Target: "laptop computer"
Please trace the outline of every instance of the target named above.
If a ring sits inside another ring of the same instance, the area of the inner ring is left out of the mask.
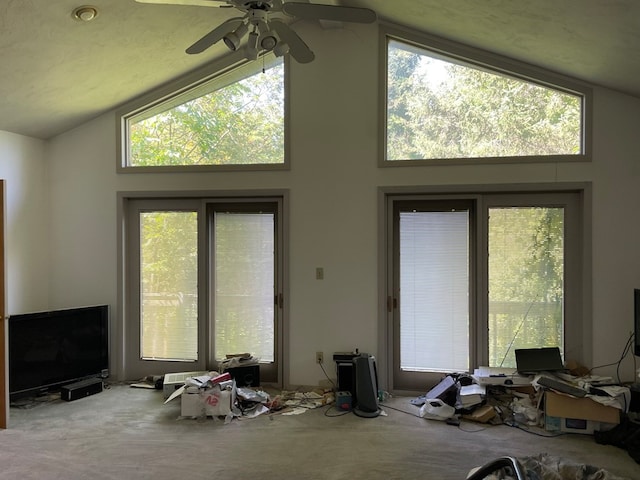
[[[565,370],[562,360],[559,347],[545,347],[543,348],[515,349],[516,364],[518,373],[524,375],[531,375],[547,371],[550,372],[557,372]]]

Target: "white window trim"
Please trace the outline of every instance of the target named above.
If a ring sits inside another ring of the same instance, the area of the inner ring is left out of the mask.
[[[277,164],[215,165],[154,166],[128,166],[129,152],[129,142],[128,127],[129,119],[138,115],[142,112],[169,101],[199,87],[216,78],[227,75],[234,79],[233,71],[249,64],[242,53],[238,51],[208,64],[161,87],[152,90],[128,102],[116,110],[116,169],[117,173],[169,173],[212,171],[247,171],[290,170],[289,125],[289,62],[284,59],[284,162]]]
[[[567,76],[496,54],[446,39],[389,23],[381,23],[379,30],[379,95],[380,101],[379,114],[378,167],[397,167],[435,165],[462,165],[544,163],[569,162],[590,162],[592,158],[592,129],[593,93],[590,85]],[[391,161],[386,159],[387,143],[386,112],[387,98],[387,40],[390,38],[422,48],[451,62],[460,61],[498,74],[502,73],[511,77],[582,97],[582,154],[567,155],[521,156],[428,159],[416,160],[395,160]]]

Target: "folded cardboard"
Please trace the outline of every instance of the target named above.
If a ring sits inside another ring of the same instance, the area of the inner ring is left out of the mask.
[[[184,385],[173,392],[164,403],[166,404],[179,397],[181,401],[181,416],[189,417],[210,416],[225,416],[231,413],[233,408],[236,403],[237,392],[236,385],[234,380],[228,380],[208,388],[203,388]]]
[[[578,398],[549,391],[545,391],[545,415],[562,419],[583,420],[589,420],[593,422],[616,424],[620,423],[620,410],[613,407],[604,405],[594,401],[587,397],[583,398]]]
[[[493,406],[488,405],[484,405],[471,412],[473,413],[461,416],[465,419],[473,421],[482,423],[486,423],[493,419],[497,414]]]

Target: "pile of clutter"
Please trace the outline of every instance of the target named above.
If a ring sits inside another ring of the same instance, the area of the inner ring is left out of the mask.
[[[476,383],[470,375],[464,374],[448,374],[439,383],[425,394],[414,399],[410,403],[416,406],[420,407],[419,416],[427,419],[445,421],[452,424],[458,424],[461,417],[467,419],[484,423],[492,421],[498,414],[492,406],[486,404],[487,394],[485,387]]]
[[[597,431],[614,428],[627,413],[630,402],[630,393],[627,387],[615,385],[604,385],[597,383],[608,380],[591,376],[577,376],[567,373],[543,374],[527,376],[515,372],[486,374],[475,370],[474,374],[449,374],[424,395],[411,400],[411,404],[420,407],[419,415],[427,419],[444,421],[456,425],[463,419],[482,423],[505,424],[513,426],[538,427],[553,433],[577,433],[592,434]]]
[[[229,372],[222,373],[212,371],[205,374],[186,377],[182,386],[174,390],[166,399],[165,404],[179,398],[181,403],[181,417],[189,418],[224,417],[225,423],[229,423],[235,418],[254,418],[262,414],[278,412],[284,415],[295,415],[335,402],[333,392],[319,389],[306,392],[286,391],[273,395],[258,387],[238,386],[235,380]]]

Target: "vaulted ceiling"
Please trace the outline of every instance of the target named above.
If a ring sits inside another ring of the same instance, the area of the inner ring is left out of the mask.
[[[72,11],[83,4],[81,0],[3,0],[0,6],[0,130],[46,139],[72,128],[154,87],[162,84],[227,53],[221,44],[200,55],[186,55],[184,49],[224,20],[236,15],[233,10],[192,6],[140,4],[133,0],[90,0],[100,13],[93,21],[86,23],[73,19]],[[639,97],[640,96],[640,3],[636,0],[396,0],[314,0],[310,2],[372,8],[382,19],[507,56]]]

